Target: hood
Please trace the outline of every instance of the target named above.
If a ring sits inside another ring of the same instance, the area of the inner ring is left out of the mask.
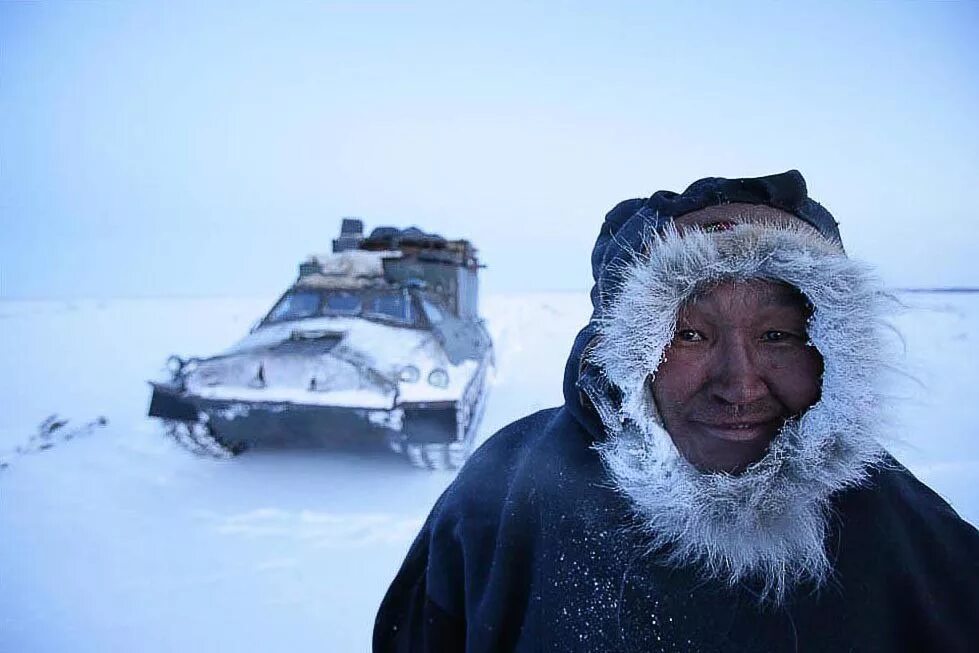
[[[635,262],[635,256],[650,233],[664,227],[677,217],[703,208],[731,203],[760,204],[780,209],[793,215],[842,248],[838,224],[828,210],[809,197],[805,180],[799,171],[791,170],[784,173],[756,178],[730,178],[712,177],[695,181],[683,193],[661,190],[648,197],[626,200],[615,206],[605,217],[591,255],[591,261],[594,284],[590,293],[593,312],[589,322],[576,338],[565,370],[564,389],[566,407],[595,439],[601,439],[603,431],[595,411],[602,410],[602,406],[591,406],[585,396],[593,392],[615,394],[615,389],[607,385],[600,371],[589,366],[585,354],[592,344],[597,333],[597,322],[620,288],[624,272]]]
[[[353,317],[320,317],[261,326],[220,356],[196,361],[185,373],[186,390],[197,396],[211,400],[285,403],[387,409],[402,403],[449,401],[459,400],[480,362],[466,359],[454,365],[431,332],[388,325]],[[435,386],[426,380],[438,369],[449,379],[445,385]],[[413,374],[404,378],[403,373],[413,368]]]
[[[861,482],[884,455],[879,433],[884,403],[882,375],[894,363],[886,319],[895,304],[867,267],[847,257],[834,233],[804,220],[792,225],[742,224],[715,234],[692,228],[681,235],[663,219],[637,219],[643,208],[634,201],[616,206],[602,231],[611,224],[605,244],[599,238],[592,318],[577,340],[566,370],[566,406],[593,436],[614,488],[631,502],[637,526],[649,536],[650,550],[659,552],[670,565],[698,564],[706,575],[731,583],[753,582],[760,598],[781,601],[789,589],[801,582],[823,583],[832,569],[824,548],[831,495]],[[797,287],[814,307],[807,334],[824,359],[821,399],[801,416],[786,423],[763,458],[739,474],[700,471],[684,459],[661,424],[647,381],[654,374],[673,335],[679,307],[705,288],[721,281],[774,280]],[[617,220],[613,213],[635,211],[626,220]]]

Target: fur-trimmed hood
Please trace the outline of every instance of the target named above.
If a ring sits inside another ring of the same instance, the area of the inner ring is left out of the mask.
[[[622,276],[632,266],[647,234],[665,227],[676,217],[694,211],[727,203],[760,204],[779,209],[794,216],[842,248],[838,226],[834,218],[822,205],[808,197],[806,182],[797,170],[764,177],[732,179],[713,177],[698,180],[681,193],[658,191],[649,197],[623,200],[607,214],[598,234],[591,256],[594,285],[591,291],[592,317],[576,338],[566,366],[564,380],[565,407],[597,439],[602,439],[603,426],[595,411],[605,410],[603,405],[592,406],[582,395],[588,388],[601,394],[611,393],[615,401],[616,388],[609,386],[603,375],[587,365],[587,350],[594,345],[600,320],[621,286]]]
[[[650,234],[633,265],[624,271],[622,285],[597,323],[598,334],[588,356],[620,398],[616,406],[608,395],[589,394],[603,418],[607,439],[598,446],[616,488],[632,501],[641,527],[648,532],[653,548],[665,549],[674,564],[703,563],[708,574],[734,582],[757,576],[762,594],[779,601],[788,587],[802,580],[824,581],[830,566],[823,547],[830,495],[865,480],[870,467],[883,457],[879,431],[884,400],[880,375],[888,365],[884,318],[890,307],[889,297],[864,266],[846,257],[838,246],[804,225],[793,227],[743,224],[716,234],[694,229],[682,235],[673,229]],[[785,423],[764,457],[740,474],[702,472],[685,460],[662,425],[647,380],[655,375],[664,351],[672,339],[679,309],[699,292],[721,281],[742,281],[759,278],[786,283],[799,289],[814,307],[807,334],[824,359],[822,398],[802,415]]]
[[[623,245],[597,296],[595,315],[577,343],[577,414],[592,413],[591,430],[601,429],[596,442],[614,487],[631,501],[638,526],[648,534],[650,547],[675,565],[700,564],[706,574],[733,583],[754,578],[761,596],[780,602],[788,588],[804,580],[820,584],[832,570],[824,546],[830,496],[862,481],[884,455],[879,436],[885,399],[882,375],[893,363],[886,318],[895,304],[866,266],[847,257],[838,243],[801,221],[793,225],[740,224],[727,231],[709,233],[698,229],[644,228],[638,241]],[[683,304],[716,283],[752,279],[778,281],[800,289],[814,308],[807,335],[824,359],[821,399],[798,418],[787,421],[765,456],[740,474],[701,472],[682,457],[662,425],[649,387],[673,334],[678,313]]]

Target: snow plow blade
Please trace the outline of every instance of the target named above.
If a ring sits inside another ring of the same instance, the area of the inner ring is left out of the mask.
[[[173,389],[166,385],[150,382],[153,391],[147,416],[170,420],[191,421],[196,421],[199,416],[198,409],[191,403],[179,397],[179,390]]]

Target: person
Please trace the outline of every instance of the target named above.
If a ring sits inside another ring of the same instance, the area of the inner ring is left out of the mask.
[[[809,197],[802,174],[793,171],[761,178],[703,178],[682,193],[664,192],[618,204],[606,217],[593,252],[593,315],[574,343],[565,373],[565,405],[526,416],[486,440],[438,500],[380,606],[374,629],[374,651],[967,651],[979,647],[979,533],[886,452],[887,373],[895,361],[886,319],[894,303],[868,267],[846,256],[833,215]]]

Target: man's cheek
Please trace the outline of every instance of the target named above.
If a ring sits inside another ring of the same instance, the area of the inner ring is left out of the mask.
[[[661,391],[668,400],[678,403],[686,400],[698,393],[707,382],[709,377],[709,366],[699,357],[682,352],[675,354],[661,365],[657,372],[654,386],[661,386]]]

